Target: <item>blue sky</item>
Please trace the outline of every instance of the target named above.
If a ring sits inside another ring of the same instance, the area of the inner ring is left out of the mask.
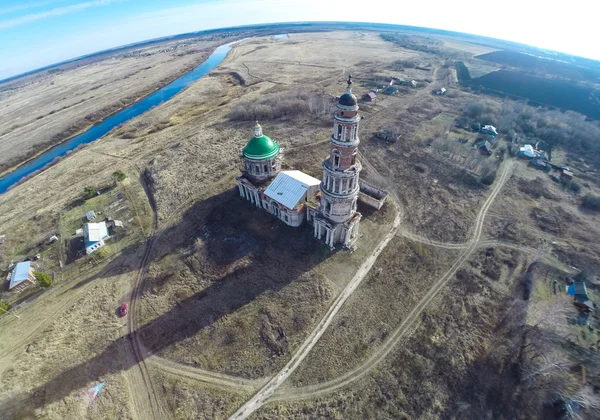
[[[567,4],[535,0],[504,0],[500,2],[482,2],[478,0],[433,0],[405,3],[393,0],[190,0],[0,0],[0,79],[78,56],[113,47],[163,36],[208,29],[247,24],[295,21],[356,21],[404,24],[452,30],[501,38],[600,60],[600,44],[596,40],[598,34],[594,3],[590,0],[570,0]]]

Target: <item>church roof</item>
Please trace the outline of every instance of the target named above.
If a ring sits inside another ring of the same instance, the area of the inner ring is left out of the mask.
[[[344,93],[344,94],[340,96],[339,103],[340,105],[349,106],[353,106],[357,105],[357,100],[356,96],[351,93]]]
[[[340,96],[339,101],[339,105],[353,107],[357,105],[357,97],[353,94],[352,93],[352,84],[353,84],[351,75],[349,75],[347,83],[348,84],[348,88],[346,92],[342,95]]]
[[[246,146],[244,147],[243,152],[244,157],[251,160],[264,160],[273,158],[279,153],[280,149],[279,145],[267,136],[262,134],[262,129],[258,122],[254,128],[254,137],[250,139]]]
[[[298,170],[282,171],[277,176],[265,191],[264,194],[277,202],[290,209],[294,209],[307,192],[310,187],[319,185],[321,181]]]

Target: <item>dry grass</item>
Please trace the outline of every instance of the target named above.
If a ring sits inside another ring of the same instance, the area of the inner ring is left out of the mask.
[[[162,232],[157,241],[140,305],[140,333],[146,344],[163,356],[188,364],[254,378],[271,374],[280,368],[378,241],[386,234],[394,215],[392,209],[369,215],[361,223],[362,236],[357,252],[332,254],[310,239],[310,232],[285,227],[231,193],[238,170],[238,154],[251,135],[251,124],[227,121],[230,110],[242,101],[256,101],[267,95],[282,95],[303,88],[317,94],[339,95],[349,71],[366,81],[374,66],[385,68],[401,58],[438,65],[437,61],[383,42],[375,33],[360,38],[349,32],[292,35],[287,41],[256,38],[237,45],[213,77],[202,78],[170,101],[132,121],[0,197],[0,233],[8,236],[0,250],[4,262],[32,247],[58,226],[90,180],[108,180],[116,168],[127,172],[130,184],[123,186],[140,219],[139,235],[150,233],[151,214],[140,182],[150,185]],[[30,406],[48,418],[134,417],[131,390],[127,388],[127,359],[114,342],[123,331],[113,311],[127,294],[143,253],[138,240],[109,265],[112,271],[93,277],[102,267],[90,267],[22,309],[21,318],[0,318],[0,350],[7,351],[16,336],[35,344],[29,354],[21,348],[0,359],[5,401],[11,410]],[[484,358],[501,312],[500,303],[514,281],[512,253],[494,251],[493,256],[477,255],[462,277],[431,305],[414,335],[406,341],[377,373],[338,395],[304,403],[268,407],[258,417],[338,416],[343,417],[438,418],[443,412],[463,417],[460,403],[470,385],[464,380]],[[440,115],[457,115],[473,95],[466,93],[455,98],[437,98],[422,90],[412,90],[404,96],[386,98],[365,108],[361,149],[366,159],[384,178],[385,187],[397,193],[404,207],[404,227],[441,241],[464,242],[487,189],[470,172],[412,141],[416,128]],[[396,238],[381,255],[372,272],[294,379],[299,384],[333,376],[364,359],[394,327],[435,276],[450,264],[453,254]],[[560,201],[525,196],[514,178],[496,201],[486,222],[487,235],[498,236],[500,222],[512,215],[519,219],[513,240],[532,246],[555,235],[542,231],[531,214],[535,208],[563,221],[572,216],[559,233],[565,239],[554,247],[556,255],[575,265],[598,261],[594,244],[599,217],[579,212],[577,197],[553,184],[544,187]],[[278,141],[284,150],[285,165],[319,176],[332,126],[307,117],[294,115],[262,124],[266,134]],[[224,417],[241,401],[239,396],[203,390],[201,385],[151,370],[156,383],[165,383],[161,399],[181,418]],[[90,384],[107,379],[106,391],[90,409],[83,408],[75,397]],[[393,146],[369,139],[369,134],[384,125],[394,125],[404,136]],[[363,176],[377,184],[383,181],[366,165]],[[360,95],[367,89],[358,82],[354,90]],[[71,222],[64,224],[64,233],[73,229]],[[231,72],[243,76],[244,85]],[[434,80],[428,90],[443,82]],[[527,169],[517,175],[526,179]],[[78,281],[83,287],[71,288]]]
[[[25,85],[2,92],[0,98],[1,107],[0,118],[4,123],[0,125],[0,173],[45,149],[87,128],[148,94],[202,62],[218,42],[197,40],[185,40],[142,48],[141,54],[121,53],[116,56],[66,71],[45,75],[39,80],[34,81],[28,80]]]
[[[491,256],[484,253],[474,255],[468,268],[459,272],[444,292],[437,296],[422,316],[412,335],[401,342],[379,368],[354,384],[335,393],[300,402],[271,404],[259,411],[257,418],[292,418],[296,416],[327,418],[371,418],[375,412],[377,418],[409,419],[414,418],[480,418],[482,413],[476,401],[480,397],[485,400],[486,391],[473,389],[477,372],[494,348],[489,346],[495,339],[494,334],[500,323],[507,299],[517,283],[516,279],[523,262],[522,256],[513,256],[511,251],[497,249]],[[402,311],[406,303],[402,300],[407,285],[402,282],[398,286],[381,289],[377,293],[382,297],[381,290],[398,291],[394,303],[386,303],[381,310],[378,299],[369,308],[366,299],[361,308],[362,313]],[[481,275],[477,267],[486,258],[500,265],[503,275],[497,280]],[[364,289],[375,289],[374,282],[394,282],[394,273],[383,271],[378,277],[365,285]],[[354,354],[338,355],[339,348],[327,358],[332,361],[335,357],[355,359]],[[313,358],[312,363],[305,363],[304,367],[313,366],[313,374],[318,375]],[[492,379],[492,372],[486,371],[491,385],[500,382]],[[490,400],[486,408],[502,410]],[[313,382],[305,369],[305,380]],[[369,323],[372,329],[378,323],[374,321]],[[488,396],[494,399],[493,389]]]

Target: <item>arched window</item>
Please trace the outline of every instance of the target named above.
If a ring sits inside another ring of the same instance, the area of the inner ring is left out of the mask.
[[[339,151],[337,150],[333,150],[332,154],[333,156],[333,164],[334,168],[338,168],[340,165],[340,158],[341,156]]]
[[[342,140],[342,133],[343,127],[342,125],[338,125],[337,139],[340,140]]]
[[[268,165],[266,164],[264,164],[264,172],[267,173],[268,171]]]
[[[260,167],[257,163],[257,165],[255,165],[255,169],[257,174],[260,173]]]
[[[358,149],[354,149],[354,150],[352,154],[352,164],[355,164],[356,163],[356,159],[358,151]]]
[[[330,202],[326,202],[325,205],[325,212],[326,214],[330,214],[331,212],[331,204]]]

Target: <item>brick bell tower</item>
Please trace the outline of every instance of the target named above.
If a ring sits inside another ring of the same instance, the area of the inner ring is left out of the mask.
[[[361,214],[356,211],[359,191],[359,176],[361,165],[357,157],[359,141],[358,131],[360,118],[358,111],[357,97],[352,93],[352,79],[349,75],[347,91],[340,97],[334,117],[333,133],[330,139],[330,154],[323,162],[323,177],[320,187],[322,193],[321,198],[319,215],[314,218],[314,235],[332,248],[339,244],[350,248],[357,237]]]

